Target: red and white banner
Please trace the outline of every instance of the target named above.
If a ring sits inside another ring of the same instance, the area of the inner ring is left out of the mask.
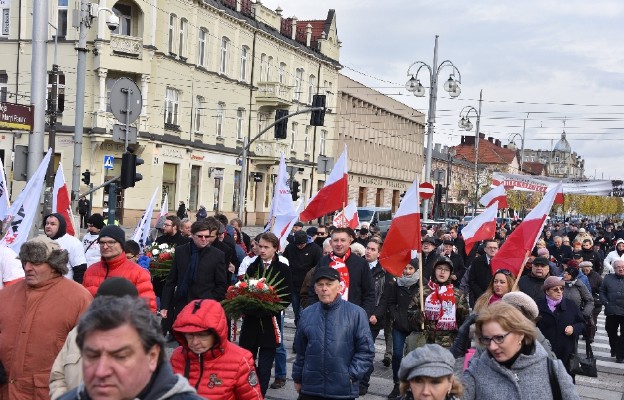
[[[320,190],[311,198],[306,207],[299,217],[300,221],[310,221],[340,209],[344,207],[349,199],[347,197],[348,191],[347,148],[345,144],[343,152],[336,162],[332,171],[324,187]]]
[[[498,201],[498,209],[508,208],[507,198],[504,186],[501,185],[496,186],[490,191],[483,196],[479,201],[484,206],[488,207]]]
[[[588,195],[607,196],[611,194],[613,187],[611,180],[590,180],[584,181],[573,179],[566,179],[537,176],[510,174],[495,172],[492,175],[492,185],[497,186],[502,184],[506,190],[536,191],[546,193],[549,188],[562,182],[562,192],[566,194],[575,194]]]
[[[334,226],[339,227],[349,227],[352,229],[356,229],[360,224],[359,218],[357,212],[357,206],[355,200],[352,200],[345,208],[334,217],[332,222]]]
[[[482,213],[476,216],[462,229],[461,233],[465,243],[465,250],[466,254],[469,254],[475,243],[484,240],[493,239],[496,231],[496,224],[497,212],[499,207],[497,202],[493,203]]]
[[[166,218],[168,215],[168,193],[165,193],[162,204],[160,210],[159,219],[162,218]]]
[[[138,243],[142,251],[147,242],[147,238],[148,238],[151,227],[151,222],[156,198],[159,188],[157,187],[154,192],[149,204],[141,219],[138,223],[133,234],[131,239]]]
[[[379,258],[379,262],[386,271],[396,276],[401,276],[403,270],[413,257],[413,250],[421,254],[421,232],[419,188],[418,179],[416,179],[406,193],[392,221]]]
[[[6,218],[9,207],[10,207],[9,196],[6,183],[6,177],[4,168],[1,158],[0,161],[0,222]]]
[[[73,237],[75,234],[75,230],[73,222],[73,214],[71,208],[71,203],[69,193],[62,168],[62,164],[60,162],[55,176],[53,189],[52,210],[53,213],[57,213],[63,216],[66,222],[66,232]]]
[[[293,219],[297,219],[299,212],[294,208],[291,192],[288,182],[288,178],[285,157],[282,153],[280,161],[278,172],[276,179],[273,199],[272,202],[269,222],[272,231],[282,242],[282,238],[286,238],[290,232],[288,227]]]

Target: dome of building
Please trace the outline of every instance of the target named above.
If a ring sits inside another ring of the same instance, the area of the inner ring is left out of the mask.
[[[556,144],[553,151],[558,152],[567,153],[571,153],[571,148],[570,144],[567,140],[565,131],[563,131],[561,137],[561,138]]]

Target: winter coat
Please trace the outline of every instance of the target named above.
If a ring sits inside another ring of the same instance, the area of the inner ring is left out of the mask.
[[[559,264],[566,264],[569,260],[573,258],[573,251],[571,247],[567,245],[562,244],[559,248],[555,245],[547,247],[550,255],[556,258]]]
[[[9,383],[0,386],[0,400],[46,399],[49,395],[49,377],[54,360],[64,344],[68,334],[78,322],[81,315],[88,307],[93,297],[79,284],[61,276],[50,279],[37,287],[29,287],[23,280],[0,290],[0,361],[5,367]]]
[[[384,292],[380,303],[376,309],[375,314],[378,319],[388,312],[392,316],[393,328],[405,334],[408,334],[415,331],[421,331],[421,325],[422,321],[419,291],[420,284],[417,282],[407,287],[398,285],[395,280],[389,284]]]
[[[604,311],[606,316],[615,315],[624,316],[624,277],[616,274],[610,274],[604,277],[600,290],[600,300],[605,307]]]
[[[80,350],[76,342],[77,330],[75,326],[69,333],[63,346],[57,356],[52,367],[49,380],[50,396],[51,400],[57,399],[63,394],[70,390],[79,386],[83,379],[82,366],[82,358]]]
[[[599,253],[592,248],[590,249],[582,249],[580,253],[583,258],[583,261],[588,261],[592,262],[594,269],[601,275],[604,269],[603,261]]]
[[[552,345],[554,354],[567,366],[571,354],[576,352],[576,344],[579,336],[586,327],[583,317],[577,305],[571,300],[563,298],[561,302],[556,308],[554,313],[548,308],[546,296],[536,301],[539,311],[540,318],[537,323],[537,326]],[[565,328],[570,325],[573,327],[573,335],[565,335]]]
[[[102,282],[109,277],[121,277],[126,279],[133,283],[137,289],[139,296],[147,301],[150,308],[153,312],[156,312],[156,300],[149,272],[133,262],[127,259],[125,253],[121,251],[121,254],[110,260],[102,260],[89,267],[85,273],[83,284],[88,291],[94,296]]]
[[[86,260],[83,246],[79,239],[67,233],[67,225],[64,217],[61,214],[53,213],[46,216],[43,223],[44,227],[48,217],[53,216],[59,221],[59,225],[57,233],[51,239],[55,240],[63,250],[67,250],[69,258],[67,264],[68,272],[65,276],[79,283],[82,283],[84,273],[87,268],[87,262]]]
[[[352,252],[346,262],[349,275],[349,286],[348,301],[361,307],[365,310],[368,316],[372,315],[375,309],[375,293],[371,271],[369,266],[365,259],[356,255]],[[314,282],[311,281],[308,289],[308,304],[312,304],[318,301],[314,286]],[[331,260],[329,256],[323,256],[317,266],[329,266]]]
[[[565,282],[564,298],[572,300],[579,308],[585,317],[591,317],[594,305],[594,300],[591,294],[585,285],[578,279],[573,281]]]
[[[371,269],[375,294],[375,310],[374,315],[376,316],[377,322],[375,325],[371,325],[371,329],[382,329],[386,313],[387,308],[384,304],[380,309],[379,307],[382,302],[382,298],[385,291],[394,281],[393,275],[385,271],[380,263],[378,261],[374,268]]]
[[[207,213],[206,209],[202,207],[202,208],[199,209],[196,214],[196,220],[198,221],[202,221],[206,219],[207,217]]]
[[[240,332],[239,345],[245,349],[252,350],[258,347],[271,347],[275,348],[279,347],[278,339],[276,332],[281,324],[281,313],[276,313],[272,314],[258,309],[250,309],[245,311]],[[279,261],[278,256],[275,254],[267,273],[271,275],[271,280],[274,282],[283,281],[274,288],[280,293],[280,297],[285,308],[287,308],[291,301],[292,291],[292,281],[290,269],[287,265]],[[259,256],[249,267],[247,271],[247,276],[252,277],[260,277],[265,274],[265,270],[262,259]],[[280,332],[280,336],[283,336],[283,332]]]
[[[594,307],[602,306],[599,295],[600,290],[600,286],[602,285],[603,280],[602,276],[595,271],[591,270],[587,277],[590,283],[591,291],[594,301]]]
[[[605,258],[603,262],[604,269],[603,273],[610,274],[614,273],[613,263],[617,260],[624,260],[624,252],[620,255],[617,250],[612,250],[614,251],[609,252],[607,256]],[[618,242],[624,242],[624,240],[618,238]]]
[[[294,382],[302,385],[301,394],[336,399],[352,399],[358,397],[359,383],[373,364],[375,349],[368,322],[368,317],[363,309],[339,297],[329,305],[318,302],[302,310],[294,341],[296,356],[292,370],[292,378]]]
[[[488,351],[484,351],[481,355],[472,359],[469,366],[463,373],[462,382],[464,389],[462,400],[497,400],[504,398],[508,400],[537,399],[549,400],[553,399],[549,378],[548,366],[549,358],[545,349],[540,344],[534,344],[530,354],[521,354],[510,368],[506,368],[493,359]],[[579,396],[572,380],[560,360],[553,360],[554,372],[564,400],[577,400]]]
[[[218,302],[207,300],[194,300],[185,307],[178,316],[172,328],[174,336],[181,345],[173,351],[170,361],[175,373],[183,375],[195,388],[200,396],[210,399],[233,400],[263,400],[255,369],[253,357],[251,353],[228,340],[228,323],[223,309]],[[212,348],[202,354],[196,354],[189,349],[184,332],[197,332],[203,330],[210,330],[219,337]]]
[[[427,343],[435,343],[448,349],[451,347],[457,336],[457,330],[438,330],[436,327],[438,320],[425,320],[425,329],[427,337]],[[455,297],[456,317],[456,322],[458,327],[462,326],[464,319],[469,315],[469,307],[463,293],[459,288],[453,287],[454,297]],[[423,297],[425,301],[431,293],[431,289],[425,285],[424,290]]]
[[[141,400],[202,400],[202,398],[196,394],[195,390],[184,377],[174,374],[170,365],[166,361],[156,369],[148,387],[144,389]],[[90,399],[83,382],[81,385],[62,396],[59,400],[88,400]]]
[[[471,307],[473,307],[476,301],[487,289],[492,279],[491,267],[487,255],[483,255],[474,259],[470,268],[469,281],[469,298]]]
[[[518,286],[519,290],[529,296],[535,301],[544,297],[543,285],[546,278],[539,278],[534,276],[530,274],[520,277],[518,282]]]
[[[186,244],[190,241],[188,237],[182,236],[181,232],[177,231],[175,235],[162,235],[155,239],[156,244],[161,244],[165,243],[169,246],[177,247]]]
[[[303,249],[299,249],[294,243],[290,243],[286,247],[282,255],[288,259],[291,271],[293,283],[293,289],[298,293],[301,289],[307,272],[318,264],[322,256],[322,251],[315,243],[307,243]]]
[[[438,259],[440,257],[434,249],[428,254],[423,253],[422,260],[422,271],[423,282],[426,284],[429,280],[433,272],[433,267]]]

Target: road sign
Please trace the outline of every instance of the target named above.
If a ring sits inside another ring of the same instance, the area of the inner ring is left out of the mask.
[[[113,85],[110,94],[110,98],[111,110],[113,114],[121,124],[125,124],[128,118],[128,124],[132,123],[139,117],[142,107],[142,97],[139,89],[135,82],[128,78],[122,77],[117,80]]]
[[[424,182],[419,185],[419,194],[422,199],[430,199],[434,194],[434,188],[432,184],[428,182]]]
[[[114,165],[114,156],[110,155],[105,155],[104,158],[104,169],[107,169],[112,170]]]
[[[125,143],[126,135],[126,129],[125,125],[115,124],[113,126],[113,142]],[[128,144],[137,144],[137,128],[133,126],[128,126]]]

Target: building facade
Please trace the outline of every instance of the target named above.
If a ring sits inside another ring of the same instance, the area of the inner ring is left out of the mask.
[[[347,145],[349,164],[349,200],[356,200],[358,206],[392,207],[393,213],[398,207],[402,193],[406,191],[422,169],[424,157],[424,114],[371,88],[343,75],[338,75],[337,117],[335,129],[338,139],[332,154],[336,159]]]
[[[475,185],[475,179],[474,162],[470,162],[463,156],[456,155],[454,148],[435,144],[432,154],[432,176],[431,183],[440,185],[443,189],[438,210],[435,209],[435,201],[431,202],[434,217],[440,218],[445,217],[457,219],[461,219],[466,213],[470,204],[470,199],[474,197]]]
[[[546,176],[562,178],[585,179],[585,173],[584,168],[585,162],[580,155],[572,151],[571,146],[566,137],[565,131],[563,131],[560,139],[555,145],[552,150],[540,150],[524,149],[524,163],[533,162],[544,164],[546,167]]]
[[[200,206],[232,216],[238,214],[241,180],[245,181],[247,192],[243,214],[245,224],[263,224],[268,214],[280,155],[284,152],[289,166],[294,166],[304,194],[308,196],[324,183],[315,170],[317,155],[333,153],[334,114],[327,113],[324,127],[311,128],[309,113],[289,118],[287,140],[275,141],[272,128],[250,145],[247,177],[241,176],[243,138],[253,139],[275,120],[276,109],[285,109],[292,113],[310,107],[313,94],[327,94],[327,108],[336,109],[340,43],[337,36],[335,11],[330,10],[325,19],[300,21],[296,17],[284,18],[281,9],[273,10],[250,0],[169,0],[154,2],[101,0],[92,10],[97,16],[89,29],[85,93],[79,94],[83,98],[85,113],[81,168],[91,172],[91,182],[98,185],[119,174],[124,145],[112,140],[113,125],[117,123],[111,110],[124,105],[111,104],[111,91],[119,78],[126,77],[135,82],[141,91],[142,107],[138,120],[133,124],[139,132],[136,152],[146,163],[138,168],[144,179],[135,186],[120,192],[116,211],[125,225],[136,224],[156,188],[160,188],[161,196],[168,193],[169,209],[175,209],[179,201],[184,201],[193,213]],[[65,176],[71,177],[74,136],[77,29],[71,27],[72,16],[80,2],[50,1],[50,21],[56,21],[58,30],[59,98],[55,159],[63,161]],[[8,101],[29,104],[32,18],[24,18],[32,8],[33,0],[9,2],[7,34],[0,39],[0,47],[6,56],[0,71],[0,86]],[[8,154],[18,145],[27,145],[28,135],[0,132],[0,147]],[[104,8],[110,8],[120,19],[120,25],[111,32],[105,22],[108,15]],[[107,206],[107,195],[99,191],[94,194],[93,207],[96,212]],[[55,31],[49,28],[48,59],[52,59]],[[104,156],[114,156],[113,169],[104,169]],[[12,193],[18,193],[23,182],[16,182]]]

